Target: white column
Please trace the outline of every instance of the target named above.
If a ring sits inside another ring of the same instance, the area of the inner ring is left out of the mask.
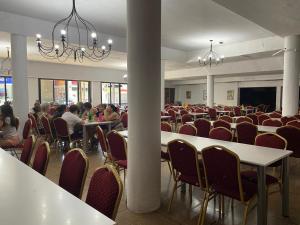
[[[13,107],[15,115],[19,117],[20,123],[19,134],[21,134],[23,129],[24,124],[28,117],[29,107],[28,85],[27,70],[27,37],[22,35],[16,34],[11,34],[11,48],[12,62],[13,84]]]
[[[161,60],[161,108],[162,112],[164,110],[165,102],[165,78],[164,80],[165,76],[165,60]]]
[[[161,0],[127,0],[127,21],[128,25],[127,34],[127,42],[128,56],[127,61],[128,75],[128,102],[129,112],[128,155],[127,200],[127,205],[130,210],[137,213],[144,213],[154,211],[160,207],[160,183],[161,175],[160,150],[161,146],[160,131],[161,84]]]
[[[281,90],[281,86],[280,85],[276,87],[276,110],[280,111],[281,109],[281,103],[280,105],[281,101],[281,94],[282,96]]]
[[[291,35],[293,36],[288,36],[284,38],[284,47],[287,49],[284,54],[284,67],[283,84],[282,103],[283,113],[282,111],[283,116],[292,116],[298,114],[299,100],[299,84],[300,62],[300,35]]]
[[[207,75],[207,106],[209,107],[213,107],[214,105],[214,77],[211,75]]]

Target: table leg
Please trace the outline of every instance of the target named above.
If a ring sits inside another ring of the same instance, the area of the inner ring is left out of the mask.
[[[108,126],[108,132],[111,131],[111,123],[109,123]]]
[[[83,151],[86,152],[87,152],[87,131],[86,126],[83,126]]]
[[[266,183],[266,168],[263,166],[259,166],[258,169],[258,191],[257,210],[257,224],[262,225],[267,225],[267,202]]]
[[[287,157],[282,160],[283,161],[282,170],[282,215],[286,217],[290,216],[289,215],[289,164],[288,162],[289,158]]]

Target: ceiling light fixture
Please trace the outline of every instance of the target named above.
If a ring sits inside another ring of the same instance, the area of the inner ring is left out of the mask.
[[[60,20],[54,25],[52,32],[52,44],[48,46],[42,43],[42,38],[41,34],[36,34],[36,40],[38,48],[40,54],[46,58],[57,59],[62,62],[66,61],[72,55],[75,61],[83,62],[83,59],[86,58],[90,60],[95,62],[100,61],[109,56],[111,51],[113,42],[112,39],[108,39],[107,42],[108,48],[104,44],[100,45],[98,42],[99,38],[96,29],[90,22],[83,19],[78,13],[75,4],[75,0],[73,0],[73,5],[72,10],[68,17]],[[75,25],[75,32],[71,34],[71,27],[70,23]],[[72,44],[70,40],[75,40],[79,41],[75,44]],[[54,40],[58,39],[55,37],[58,37],[59,43]]]
[[[10,69],[11,64],[10,53],[10,49],[11,48],[7,47],[7,57],[5,58],[1,61],[0,74],[2,75],[6,75],[6,76],[11,74],[11,67]],[[7,65],[7,66],[4,65],[8,64]]]
[[[219,63],[223,63],[224,57],[224,55],[220,55],[214,51],[213,50],[213,40],[210,40],[210,48],[209,52],[208,52],[201,57],[201,56],[198,57],[198,61],[201,66],[204,66],[209,65],[211,67],[212,64],[214,64],[218,65]],[[223,44],[223,42],[219,42],[219,44]]]

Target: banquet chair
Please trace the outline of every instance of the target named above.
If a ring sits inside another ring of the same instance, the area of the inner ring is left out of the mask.
[[[171,170],[170,160],[169,153],[162,150],[161,151],[161,162],[167,162],[168,166],[169,169],[171,174],[172,174],[172,168]],[[169,123],[165,122],[161,122],[161,131],[170,132],[172,132],[172,127]]]
[[[204,113],[205,112],[204,109],[200,108],[196,108],[195,112],[198,113]]]
[[[292,120],[297,120],[297,118],[293,116],[291,117],[285,116],[281,118],[281,121],[284,126],[289,122],[294,121]]]
[[[248,181],[245,176],[241,176],[240,161],[239,157],[233,152],[221,146],[212,146],[205,148],[201,151],[205,174],[206,176],[206,184],[207,188],[213,189],[217,194],[221,195],[222,202],[220,210],[224,212],[224,196],[240,201],[241,203],[245,205],[244,212],[244,216],[242,224],[245,225],[247,220],[248,212],[249,207],[256,198],[257,192],[257,185],[252,182]],[[203,215],[205,215],[207,207],[208,202],[208,198],[205,198],[204,204]]]
[[[186,124],[182,125],[179,129],[178,133],[181,134],[189,135],[194,136],[196,136],[197,132],[197,128],[194,126],[190,124]]]
[[[33,169],[42,175],[45,176],[48,165],[49,159],[50,150],[48,142],[44,142],[38,145],[34,158],[32,166]]]
[[[60,173],[59,182],[59,186],[75,196],[80,199],[81,198],[84,185],[89,165],[89,162],[87,157],[84,152],[80,149],[78,147],[67,152],[64,158],[61,169]]]
[[[26,164],[27,165],[29,165],[34,148],[35,144],[35,142],[36,140],[34,135],[29,136],[25,141],[24,139],[24,142],[21,155],[20,157],[20,161]]]
[[[259,115],[258,118],[258,125],[262,125],[263,121],[271,118],[267,115],[265,114],[261,114],[263,115]]]
[[[128,127],[128,114],[126,111],[125,114],[124,112],[120,118],[121,123],[122,122],[124,128],[127,129]]]
[[[288,125],[296,127],[300,129],[300,120],[294,120],[289,122],[285,125]]]
[[[231,124],[223,120],[217,120],[213,122],[213,126],[214,128],[221,127],[228,128],[226,129],[231,130]]]
[[[258,116],[254,114],[247,114],[247,117],[252,119],[253,122],[251,122],[255,125],[258,125]]]
[[[188,114],[184,114],[183,116],[182,114],[181,121],[183,125],[187,123],[188,122],[194,121],[193,120],[193,119],[192,115]]]
[[[217,118],[217,113],[216,109],[212,108],[208,108],[208,115],[211,121],[212,120],[216,120]]]
[[[161,122],[161,131],[172,132],[172,126],[167,122]]]
[[[28,118],[31,119],[32,123],[32,128],[33,128],[32,130],[34,134],[38,137],[40,136],[40,131],[42,130],[39,130],[35,116],[31,113],[28,113]]]
[[[258,130],[257,126],[251,123],[247,122],[241,122],[243,123],[239,123],[236,125],[237,141],[239,143],[241,143],[253,145],[255,143],[255,139],[257,135],[258,131]]]
[[[122,196],[123,190],[123,186],[120,177],[117,172],[114,168],[108,165],[103,166],[96,169],[92,176],[89,186],[86,199],[86,203],[95,209],[109,218],[115,220],[118,210]]]
[[[276,133],[285,139],[286,139],[287,143],[287,149],[293,151],[293,153],[291,156],[291,157],[300,158],[300,129],[289,125],[287,125],[282,127],[281,127],[276,130]]]
[[[180,115],[182,116],[190,113],[185,109],[181,109],[183,110],[180,110]]]
[[[267,119],[263,121],[262,124],[264,126],[281,127],[283,124],[280,120],[272,119]]]
[[[113,130],[107,134],[107,138],[110,154],[111,152],[111,156],[113,164],[119,174],[122,169],[124,172],[124,185],[125,183],[126,174],[127,166],[127,145],[126,141],[123,136],[120,135],[117,131]]]
[[[222,127],[219,127],[211,129],[209,134],[209,138],[214,139],[226,141],[232,141],[233,139],[233,135],[231,131],[226,128]]]
[[[241,108],[237,106],[235,106],[234,108],[233,106],[234,115],[237,116],[242,116],[241,112]]]
[[[49,120],[45,115],[42,115],[40,121],[41,119],[41,122],[44,128],[44,133],[46,134],[44,134],[46,138],[47,141],[51,143],[54,141],[54,137],[52,131]]]
[[[300,115],[298,114],[293,116],[298,120],[300,120]]]
[[[175,110],[171,109],[167,111],[169,112],[167,113],[171,116],[171,120],[170,121],[174,124],[175,128],[175,131],[177,127],[177,123],[182,119],[177,118],[177,115]]]
[[[194,125],[197,129],[197,136],[202,137],[208,137],[209,135],[210,130],[211,126],[210,121],[209,121],[205,119],[198,119],[194,121]]]
[[[270,118],[281,118],[282,117],[280,113],[273,111],[275,112],[273,112],[269,114]]]
[[[225,121],[229,123],[233,123],[232,117],[225,115],[222,116],[221,117],[220,115],[219,120],[221,120]]]
[[[101,149],[103,157],[104,155],[105,161],[104,159],[104,164],[106,164],[106,163],[111,161],[111,156],[109,151],[108,142],[102,129],[100,126],[97,126],[96,129],[96,135],[99,142]]]
[[[249,117],[246,116],[244,117],[245,116],[237,118],[235,122],[238,124],[239,123],[245,122],[252,123],[253,125],[253,120]]]

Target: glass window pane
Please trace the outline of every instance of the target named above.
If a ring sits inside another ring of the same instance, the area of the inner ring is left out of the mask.
[[[0,105],[3,105],[5,101],[5,79],[4,77],[0,77]]]
[[[120,84],[121,100],[121,106],[126,106],[128,102],[127,101],[127,86],[128,88],[127,84]]]
[[[7,97],[6,101],[12,102],[13,100],[13,78],[11,77],[7,77],[6,80],[6,97]]]
[[[76,104],[77,104],[78,100],[78,81],[67,81],[68,95],[68,103],[69,105]]]
[[[111,103],[110,94],[110,83],[102,83],[102,95],[101,93],[102,99],[102,103],[105,104],[109,104]]]
[[[116,105],[120,104],[119,98],[119,94],[120,88],[119,90],[120,85],[116,83],[112,83],[111,86],[112,84],[111,91],[111,96],[112,104]]]
[[[65,84],[65,80],[54,80],[54,98],[55,102],[59,103],[60,104],[66,104],[66,95]]]
[[[41,103],[49,102],[53,102],[53,80],[40,80],[40,85],[41,91],[40,89],[41,97]]]
[[[79,93],[79,101],[82,102],[88,102],[89,100],[89,82],[82,81],[78,84],[80,84]]]

